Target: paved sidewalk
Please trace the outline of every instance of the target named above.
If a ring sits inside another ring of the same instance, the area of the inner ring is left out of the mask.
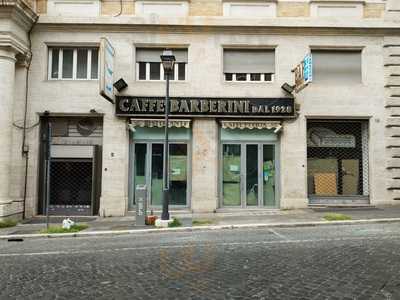
[[[183,211],[172,212],[170,216],[177,217],[182,223],[182,227],[211,228],[223,228],[249,226],[293,226],[322,225],[332,223],[322,218],[328,213],[340,213],[350,216],[354,221],[346,222],[349,223],[360,221],[366,222],[399,221],[400,223],[400,205],[398,206],[390,206],[371,208],[344,208],[316,209],[276,210],[232,211],[227,210],[214,213],[191,213]],[[141,231],[155,229],[154,226],[135,226],[135,216],[127,216],[125,217],[82,217],[70,218],[79,223],[86,223],[90,227],[81,233],[120,232],[136,230]],[[38,234],[45,226],[45,217],[36,217],[10,228],[0,229],[0,236]],[[51,223],[60,225],[63,219],[62,217],[51,217]]]

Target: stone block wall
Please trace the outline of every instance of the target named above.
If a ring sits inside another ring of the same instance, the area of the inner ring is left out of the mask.
[[[390,199],[395,200],[400,200],[400,87],[400,37],[385,37],[384,52],[385,80],[386,86],[385,97],[386,117],[386,130],[387,164],[386,166],[388,174],[387,179],[387,187]]]
[[[135,13],[135,6],[133,1],[130,1],[122,0],[122,7],[120,1],[112,0],[103,0],[101,3],[101,14],[104,15],[112,16],[123,15],[134,15]]]
[[[309,3],[303,2],[278,2],[277,11],[277,16],[280,17],[309,17],[310,15],[310,10]]]

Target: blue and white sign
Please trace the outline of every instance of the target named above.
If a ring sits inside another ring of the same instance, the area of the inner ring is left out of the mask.
[[[115,51],[110,42],[105,38],[101,38],[100,47],[100,81],[99,79],[100,87],[100,94],[110,102],[114,103],[114,92],[113,88],[114,78],[114,67]]]
[[[312,82],[313,78],[313,63],[312,54],[310,53],[302,60],[300,64],[297,65],[293,71],[295,74],[295,88],[296,92],[298,92],[305,88],[308,84]]]
[[[313,62],[311,53],[304,58],[303,63],[303,71],[304,83],[307,84],[313,81]]]

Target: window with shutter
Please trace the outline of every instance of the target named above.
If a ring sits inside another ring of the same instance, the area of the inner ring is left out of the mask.
[[[223,70],[226,82],[228,81],[262,82],[260,81],[272,82],[274,77],[275,69],[275,49],[224,49],[223,66]]]

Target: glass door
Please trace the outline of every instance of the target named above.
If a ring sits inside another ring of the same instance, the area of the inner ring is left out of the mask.
[[[138,184],[146,184],[148,188],[148,205],[154,207],[159,207],[162,205],[163,189],[163,153],[164,145],[161,143],[148,142],[144,143],[135,143],[134,146],[134,181],[133,188]],[[187,206],[188,168],[188,149],[186,143],[170,143],[169,148],[170,160],[169,158],[170,168],[170,205]],[[132,189],[134,193],[135,188]]]
[[[275,149],[274,145],[262,145],[262,149],[263,153],[262,158],[262,180],[263,192],[262,197],[263,205],[267,207],[277,207],[276,196],[276,170],[275,153]]]
[[[245,192],[246,200],[246,206],[259,206],[258,184],[259,186],[259,171],[260,167],[259,156],[259,145],[255,144],[245,144],[246,156],[246,161],[245,159],[246,166],[246,171],[244,175],[246,183],[246,194]]]
[[[223,206],[241,206],[241,196],[242,190],[241,186],[242,182],[241,165],[241,144],[223,144],[222,147],[222,155],[223,171],[222,178],[223,200]]]
[[[233,143],[231,144],[222,144],[222,206],[227,207],[269,207],[273,208],[277,206],[276,188],[275,184],[276,178],[275,145],[271,144],[251,143]]]

